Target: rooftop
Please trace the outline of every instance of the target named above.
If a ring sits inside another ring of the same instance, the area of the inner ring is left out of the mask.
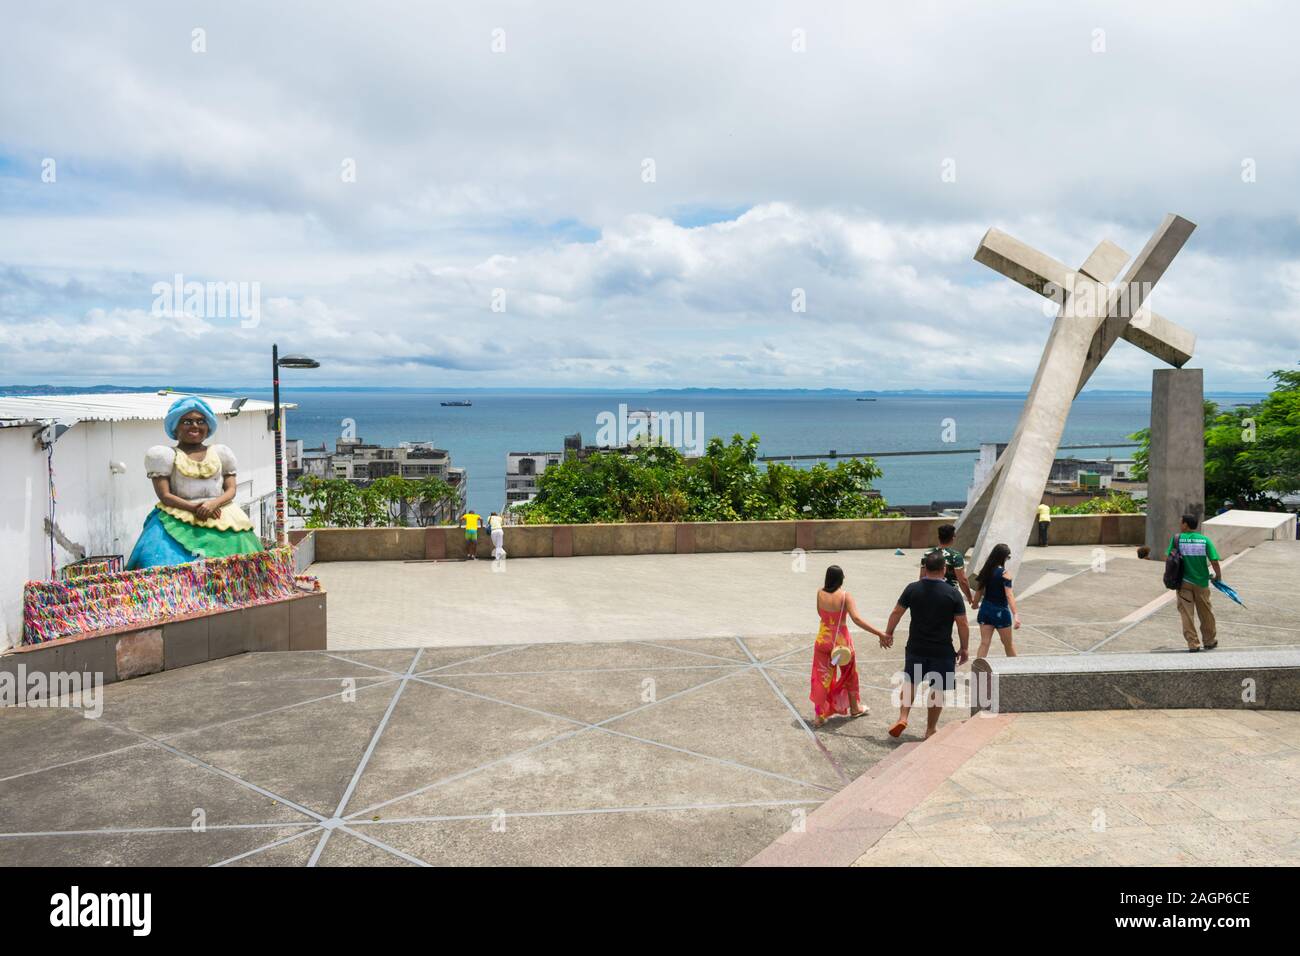
[[[0,396],[0,428],[47,423],[57,420],[70,421],[160,421],[165,419],[168,409],[178,398],[197,393],[167,392],[144,392],[41,396]],[[232,415],[232,406],[239,396],[217,396],[198,394],[220,416]],[[273,411],[274,403],[247,398],[239,412]],[[285,409],[296,408],[295,404],[282,402],[281,407]]]

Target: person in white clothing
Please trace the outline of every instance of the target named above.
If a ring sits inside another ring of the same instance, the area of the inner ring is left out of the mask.
[[[503,528],[503,517],[494,511],[488,519],[491,540],[493,548],[492,555],[493,559],[503,559],[507,556],[503,546],[504,533]]]

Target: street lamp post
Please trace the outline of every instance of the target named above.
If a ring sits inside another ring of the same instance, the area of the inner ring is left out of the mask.
[[[275,537],[277,546],[286,544],[285,523],[286,518],[282,434],[282,415],[280,401],[280,390],[279,369],[284,368],[301,368],[306,369],[319,367],[319,362],[303,356],[286,356],[282,360],[279,356],[277,343],[272,345],[273,368],[274,437],[275,445],[275,492],[276,498]]]

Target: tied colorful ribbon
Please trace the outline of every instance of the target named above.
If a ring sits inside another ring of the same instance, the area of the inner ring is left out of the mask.
[[[24,644],[37,644],[69,636],[150,624],[181,616],[246,607],[286,599],[305,589],[320,591],[319,582],[308,576],[296,576],[291,548],[283,547],[269,551],[199,561],[188,564],[93,575],[75,580],[28,582],[24,589]]]

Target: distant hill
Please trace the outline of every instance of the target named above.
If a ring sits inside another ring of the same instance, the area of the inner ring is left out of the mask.
[[[876,390],[852,390],[836,388],[731,388],[709,387],[659,388],[630,387],[626,388],[471,388],[368,386],[304,386],[296,384],[282,387],[285,392],[302,393],[332,393],[367,392],[437,394],[548,394],[565,395],[588,394],[626,394],[776,397],[784,396],[908,398],[959,397],[1024,399],[1028,391],[1000,391],[924,389]],[[190,385],[95,385],[91,386],[17,385],[0,385],[0,396],[137,393],[166,389],[181,393],[228,395],[251,395],[269,392],[269,383],[241,387]],[[1082,397],[1145,397],[1150,395],[1150,390],[1110,389],[1086,389]],[[1209,388],[1205,395],[1218,398],[1263,399],[1267,393],[1222,391]]]
[[[190,386],[167,386],[147,385],[125,386],[104,385],[88,386],[16,385],[0,385],[0,395],[47,396],[77,394],[113,394],[151,392],[166,389],[177,392],[205,394],[227,394],[233,389]]]

